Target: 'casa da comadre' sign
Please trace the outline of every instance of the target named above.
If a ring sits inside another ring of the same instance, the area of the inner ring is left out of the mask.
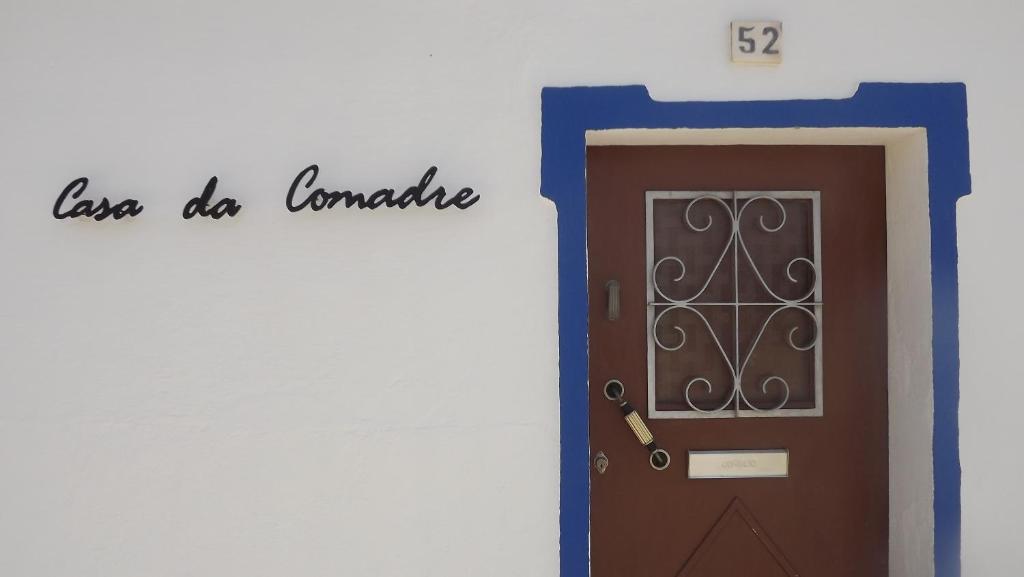
[[[371,193],[331,190],[315,186],[319,173],[319,166],[313,163],[298,173],[285,194],[285,206],[291,212],[330,210],[337,207],[367,209],[387,208],[430,207],[440,210],[450,208],[467,209],[481,199],[471,187],[465,187],[452,194],[442,186],[432,186],[438,167],[432,166],[425,171],[419,182],[404,189],[383,188]],[[145,208],[137,199],[111,200],[104,196],[97,199],[86,197],[89,179],[81,176],[69,183],[57,197],[52,214],[56,219],[79,218],[91,218],[97,221],[139,216]],[[225,216],[235,217],[243,207],[235,198],[214,199],[218,180],[214,175],[209,180],[201,194],[190,199],[182,209],[182,218],[189,219],[197,216],[219,219]]]

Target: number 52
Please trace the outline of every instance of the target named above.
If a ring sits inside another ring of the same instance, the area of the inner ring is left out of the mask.
[[[743,22],[732,22],[733,50],[733,61],[740,62],[776,63],[781,61],[780,43],[782,30],[781,22]]]

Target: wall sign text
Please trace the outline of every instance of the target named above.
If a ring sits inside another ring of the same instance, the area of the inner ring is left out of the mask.
[[[318,165],[312,164],[300,171],[293,180],[285,195],[284,203],[288,211],[295,213],[307,210],[314,212],[342,207],[374,210],[382,207],[404,209],[411,207],[431,207],[442,210],[454,207],[463,211],[480,201],[480,195],[468,186],[451,193],[442,186],[434,186],[433,182],[438,170],[436,166],[429,167],[417,183],[402,189],[384,188],[368,193],[329,189],[316,184],[321,170]],[[90,218],[100,222],[109,218],[116,220],[139,216],[145,208],[139,200],[131,198],[113,200],[101,195],[88,196],[89,178],[81,177],[70,182],[57,197],[52,212],[55,219]],[[218,178],[213,175],[207,182],[202,192],[188,201],[182,209],[182,218],[187,219],[198,217],[217,219],[237,216],[243,207],[234,197],[216,198]]]

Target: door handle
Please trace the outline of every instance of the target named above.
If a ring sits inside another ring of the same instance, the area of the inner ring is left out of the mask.
[[[615,321],[619,319],[621,312],[621,290],[620,283],[616,280],[611,280],[606,283],[607,308],[606,317],[608,321]]]
[[[666,469],[670,462],[670,456],[667,451],[658,447],[652,434],[640,415],[624,398],[624,385],[618,379],[611,379],[604,385],[604,394],[606,398],[618,404],[623,413],[625,421],[639,441],[650,453],[649,461],[652,468],[659,471]]]

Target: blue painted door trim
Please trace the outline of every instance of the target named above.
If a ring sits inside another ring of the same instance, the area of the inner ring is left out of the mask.
[[[958,577],[960,572],[960,473],[958,435],[959,383],[956,200],[970,192],[966,93],[963,83],[916,84],[864,83],[850,99],[729,102],[655,102],[643,86],[545,88],[542,92],[542,194],[556,203],[558,214],[559,339],[559,385],[561,426],[560,529],[560,568],[562,577],[584,577],[589,571],[589,470],[587,381],[588,377],[587,324],[585,130],[630,128],[923,127],[927,132],[933,321],[934,418],[933,424],[934,506],[934,544],[935,574],[939,577]]]

